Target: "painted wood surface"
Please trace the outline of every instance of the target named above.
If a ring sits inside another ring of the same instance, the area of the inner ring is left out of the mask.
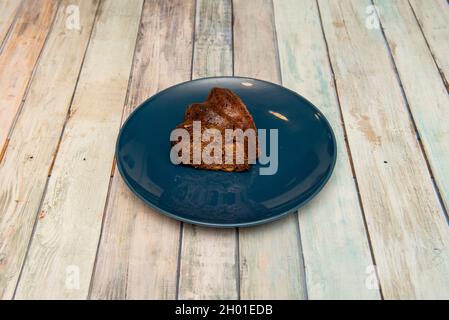
[[[185,223],[183,232],[180,262],[179,299],[237,299],[239,295],[238,290],[239,275],[237,262],[236,237],[236,229],[214,229],[190,225]],[[193,79],[210,76],[232,75],[232,4],[230,0],[209,1],[205,0],[197,0],[194,52],[192,75]]]
[[[413,10],[415,15],[418,20],[434,58],[439,68],[447,89],[449,92],[449,87],[448,83],[449,79],[449,61],[448,57],[449,53],[449,3],[445,0],[419,1],[421,0],[410,0],[410,4]]]
[[[232,0],[197,0],[196,15],[194,53],[192,76],[193,79],[215,76],[232,76],[233,72],[233,57],[232,46],[233,42],[232,33]]]
[[[449,96],[439,74],[433,59],[407,0],[389,1],[382,0],[374,2],[380,9],[380,19],[393,57],[415,122],[437,185],[442,195],[442,199],[446,207],[449,208],[449,162],[441,159],[449,159],[449,125],[440,119],[449,119]]]
[[[169,0],[134,0],[125,2],[112,0],[101,0],[28,0],[18,1],[4,0],[0,2],[0,190],[0,299],[23,298],[131,299],[142,298],[300,298],[380,298],[369,250],[371,246],[384,298],[449,298],[449,235],[447,221],[432,182],[434,178],[444,204],[448,205],[447,167],[448,131],[443,120],[448,117],[447,87],[448,67],[448,3],[444,0],[423,1],[349,0],[344,1],[242,0]],[[113,158],[114,144],[120,125],[138,104],[161,89],[192,78],[233,73],[233,63],[235,74],[256,77],[283,84],[312,100],[327,115],[335,131],[339,150],[338,162],[333,177],[317,198],[296,214],[265,226],[225,231],[195,227],[169,219],[148,208],[130,192],[115,169]],[[80,5],[81,30],[67,29],[69,4]],[[378,6],[383,30],[376,28],[376,15],[371,5]],[[371,243],[368,247],[366,229]]]
[[[383,294],[385,298],[444,298],[449,296],[449,289],[447,273],[449,269],[449,233],[443,212],[432,184],[425,160],[416,137],[381,31],[366,25],[366,8],[372,4],[368,1],[348,1],[340,2],[319,0],[319,5],[338,91],[363,205]]]
[[[20,7],[22,1],[18,0],[4,0],[0,2],[0,45],[2,44],[6,37],[12,25],[18,11]]]
[[[75,88],[79,71],[91,32],[98,1],[69,0],[64,0],[59,8],[52,31],[49,35],[22,111],[18,118],[4,158],[0,165],[0,282],[0,298],[8,299],[12,297],[31,235],[47,180],[48,175]],[[80,18],[83,22],[83,28],[79,30],[66,30],[66,19],[65,8],[70,4],[79,4],[84,2],[80,9]]]
[[[333,176],[327,185],[311,203],[299,210],[299,221],[306,275],[308,299],[380,299],[378,288],[369,285],[368,276],[373,264],[361,210],[348,156],[340,114],[339,107],[319,18],[318,9],[315,1],[274,0],[274,5],[277,36],[279,45],[280,61],[283,85],[301,94],[319,107],[333,127],[337,142],[338,157]]]
[[[87,297],[99,239],[115,144],[125,99],[143,0],[123,1],[107,0],[101,3],[91,39],[67,122],[43,202],[42,207],[16,294],[16,298],[41,298],[82,299]]]
[[[250,228],[239,229],[240,277],[241,299],[267,299],[271,298],[282,299],[297,299],[306,297],[303,268],[302,255],[299,240],[297,214],[290,214],[285,218],[269,224]],[[278,62],[272,2],[264,0],[246,1],[237,0],[233,2],[234,8],[234,74],[241,76],[249,76],[278,83],[281,81],[278,66]]]
[[[9,132],[22,103],[22,99],[24,95],[33,72],[34,67],[39,56],[52,23],[59,1],[47,0],[25,0],[11,31],[10,35],[4,44],[0,57],[0,160],[6,145]]]
[[[178,260],[180,234],[180,223],[164,216],[151,209],[133,195],[117,172],[113,177],[111,194],[108,201],[105,220],[92,287],[91,299],[176,299]],[[192,49],[195,10],[194,1],[176,0],[170,1],[145,1],[135,56],[131,82],[123,120],[130,114],[132,110],[148,97],[167,87],[190,79],[191,73]]]

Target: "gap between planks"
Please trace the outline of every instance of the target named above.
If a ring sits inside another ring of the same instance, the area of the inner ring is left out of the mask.
[[[182,253],[184,234],[184,222],[180,220],[180,225],[178,249],[177,265],[176,274],[176,282],[175,299],[180,300],[181,273],[182,263]],[[191,58],[190,67],[190,80],[192,80],[194,70],[194,66],[195,44],[196,30],[197,14],[197,10],[198,0],[195,0],[193,4],[194,7],[193,12],[193,17],[192,40]]]
[[[426,36],[424,32],[416,14],[415,10],[412,5],[408,2],[415,19],[426,44],[436,68],[437,68],[438,71],[442,81],[448,93],[449,93],[449,85],[445,75],[444,75],[443,71],[437,63],[435,56],[430,46]]]
[[[307,276],[305,264],[303,246],[301,238],[301,228],[299,220],[299,210],[296,210],[296,212],[291,214],[295,216],[295,222],[297,230],[298,254],[299,258],[300,276],[300,281],[302,282],[303,296],[304,300],[309,300],[309,294],[307,284]],[[273,27],[275,50],[277,65],[277,70],[279,77],[280,85],[282,86],[284,82],[283,79],[281,64],[281,60],[279,48],[279,43],[277,29],[276,24],[276,20],[274,4],[274,0],[271,0],[272,18],[273,23]]]
[[[420,22],[416,13],[415,9],[411,3],[410,0],[407,0],[408,4],[409,5],[422,35],[425,41],[427,47],[432,57],[434,63],[436,67],[437,68],[444,85],[445,86],[448,93],[449,93],[449,85],[448,80],[445,75],[442,68],[438,65],[435,53],[433,51],[426,36],[422,26]],[[432,1],[436,1],[438,0],[434,0]],[[446,2],[449,0],[445,0]],[[447,3],[448,5],[449,7],[449,3]]]
[[[23,4],[24,0],[20,0],[20,4],[18,5],[17,9],[14,14],[14,18],[12,19],[7,31],[6,32],[3,38],[1,39],[0,44],[0,54],[2,53],[4,46],[8,40],[9,38],[14,25],[16,22],[20,11],[21,11]],[[1,157],[0,159],[1,161]]]
[[[7,151],[10,139],[16,123],[19,116],[22,111],[24,103],[28,95],[30,87],[35,75],[37,67],[41,59],[41,56],[47,43],[48,37],[52,31],[56,19],[57,13],[61,4],[61,0],[58,0],[58,4],[54,10],[53,17],[44,39],[43,43],[36,60],[34,63],[30,76],[28,79],[27,83],[17,110],[13,118],[4,141],[0,154],[0,164],[3,159]],[[10,39],[11,33],[17,20],[20,13],[24,6],[24,0],[22,0],[21,4],[17,11],[14,19],[8,30],[8,32],[4,39],[0,48],[0,54],[2,54],[4,47]]]
[[[41,59],[42,52],[43,52],[47,42],[49,34],[52,32],[53,28],[56,18],[57,13],[61,4],[62,0],[58,0],[58,2],[54,10],[53,14],[52,19],[45,35],[45,38],[33,66],[24,91],[22,95],[22,98],[15,114],[13,117],[2,147],[2,151],[0,154],[0,163],[6,153],[9,142],[11,135],[13,131],[18,118],[22,110],[25,101],[28,95],[30,87],[35,75],[37,67]],[[23,0],[9,29],[6,37],[5,37],[0,50],[0,54],[3,53],[4,48],[10,39],[11,33],[17,20],[21,10],[24,8],[24,0]]]
[[[93,21],[91,30],[89,34],[88,41],[86,47],[84,51],[82,60],[75,83],[75,86],[69,103],[69,107],[66,116],[58,141],[57,146],[52,159],[48,174],[48,178],[50,178],[59,150],[61,143],[65,130],[67,123],[72,114],[72,105],[75,94],[77,90],[80,77],[84,64],[86,56],[90,43],[95,24],[98,16],[98,11],[101,4],[103,0],[99,0],[96,8],[95,15]],[[47,189],[45,187],[43,197],[41,198],[45,198],[46,193]]]
[[[241,283],[240,278],[241,280],[240,251],[240,235],[239,228],[235,228],[236,247],[235,251],[236,267],[236,271],[237,279],[236,283],[237,289],[236,287],[237,293],[237,300],[241,300]],[[235,40],[234,31],[234,0],[231,0],[231,38],[232,36],[231,47],[232,75],[235,76],[235,67],[234,46],[234,38]]]

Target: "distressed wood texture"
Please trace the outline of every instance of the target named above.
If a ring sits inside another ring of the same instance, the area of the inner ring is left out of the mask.
[[[325,34],[329,47],[330,58],[335,74],[337,86],[363,205],[383,294],[385,298],[447,298],[449,294],[449,233],[443,212],[432,184],[425,160],[416,137],[381,31],[366,26],[366,8],[372,4],[368,1],[323,1],[319,2]]]
[[[294,299],[306,297],[304,281],[304,277],[299,240],[297,214],[290,214],[285,218],[266,225],[239,229],[240,274],[241,299]],[[252,1],[236,0],[234,4],[234,75],[249,76],[278,83],[280,82],[280,74],[278,68],[278,62],[272,2],[267,0],[256,0]]]
[[[119,127],[125,98],[142,6],[142,0],[125,1],[105,0],[101,4],[72,105],[70,117],[67,122],[42,207],[16,294],[16,298],[37,298],[83,299],[87,297],[100,234],[105,202],[107,195],[115,142]]]
[[[279,48],[283,85],[292,89],[309,99],[318,106],[330,122],[334,130],[337,142],[338,157],[333,176],[317,198],[299,211],[300,230],[306,275],[308,299],[379,299],[380,295],[377,289],[366,285],[367,271],[373,264],[356,188],[352,175],[350,163],[344,138],[344,131],[340,117],[339,107],[320,23],[316,1],[274,0],[276,26]]]
[[[449,97],[422,34],[420,31],[407,0],[387,1],[374,1],[380,10],[380,19],[404,89],[405,94],[411,110],[438,187],[441,192],[444,204],[449,210],[449,125],[440,119],[449,119]],[[449,42],[449,36],[445,42]],[[449,10],[449,6],[445,9]]]
[[[8,135],[17,113],[19,110],[35,65],[45,41],[47,35],[51,26],[59,1],[47,0],[25,0],[16,20],[12,28],[11,33],[6,42],[0,55],[0,161],[6,145]]]
[[[30,238],[53,158],[67,114],[75,87],[80,68],[92,27],[98,1],[64,0],[59,8],[53,28],[49,35],[22,111],[18,118],[4,158],[0,166],[0,298],[7,299],[11,298],[16,284]],[[79,4],[84,3],[80,8],[80,18],[83,22],[83,28],[79,31],[66,29],[64,8],[69,4]]]
[[[197,0],[196,16],[195,35],[193,72],[192,79],[215,76],[232,76],[233,72],[232,49],[232,0]]]
[[[429,1],[415,0],[410,0],[410,3],[422,29],[437,64],[442,73],[443,78],[447,89],[449,92],[449,87],[448,83],[449,79],[449,61],[448,57],[449,53],[449,5],[447,0],[433,0]]]
[[[21,4],[21,0],[2,0],[0,3],[0,46],[5,39],[16,16],[16,14],[19,9]]]
[[[220,230],[184,224],[181,255],[179,293],[179,299],[238,299],[238,271],[236,251],[236,229],[224,229]],[[197,0],[193,71],[192,78],[199,78],[209,76],[232,75],[232,4],[230,0]]]
[[[180,227],[180,223],[152,210],[131,193],[117,172],[112,179],[112,189],[107,206],[106,215],[92,287],[91,299],[176,299],[176,291]],[[195,6],[193,0],[171,0],[145,1],[128,98],[123,121],[136,106],[148,97],[167,87],[190,79]]]

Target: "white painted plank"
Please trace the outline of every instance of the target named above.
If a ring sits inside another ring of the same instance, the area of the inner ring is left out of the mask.
[[[4,41],[11,26],[21,5],[21,1],[17,0],[2,0],[0,3],[0,45]]]
[[[243,228],[239,230],[241,290],[241,299],[291,299],[306,298],[299,240],[297,214],[291,214],[284,219],[257,227]],[[267,0],[259,0],[249,1],[237,0],[233,2],[234,8],[234,69],[235,75],[248,76],[279,83],[280,79],[277,56],[272,2]]]
[[[233,71],[232,62],[232,0],[197,0],[194,52],[194,61],[192,79],[215,76],[232,76]]]
[[[410,3],[417,18],[421,26],[429,46],[434,56],[439,69],[442,71],[447,90],[449,91],[449,87],[448,83],[449,79],[449,7],[447,0],[433,0],[429,1],[415,0],[410,0]]]
[[[236,249],[236,229],[213,229],[184,224],[183,241],[181,254],[179,294],[179,299],[238,299],[238,276]],[[198,0],[196,11],[196,24],[194,50],[194,61],[192,78],[198,78],[210,76],[232,75],[232,4],[230,0]]]
[[[352,175],[350,162],[344,138],[344,129],[341,122],[339,108],[327,55],[326,47],[322,33],[318,9],[315,1],[274,0],[276,26],[279,48],[283,85],[299,93],[317,105],[331,123],[337,140],[338,157],[333,175],[327,185],[313,201],[299,211],[299,219],[304,260],[306,273],[308,299],[380,299],[378,288],[367,286],[368,273],[373,264],[355,184]]]
[[[176,299],[176,291],[180,228],[180,223],[157,212],[147,206],[133,195],[116,170],[112,183],[112,189],[107,206],[105,221],[92,286],[91,299]],[[137,105],[148,97],[167,87],[190,79],[195,6],[193,0],[184,0],[168,1],[145,1],[128,98],[123,121]]]
[[[423,298],[449,298],[449,234],[447,224],[436,194],[422,153],[409,117],[407,109],[380,30],[375,28],[367,28],[367,7],[372,4],[368,1],[348,1],[340,2],[320,0],[319,4],[331,60],[335,74],[337,86],[363,205],[384,297],[388,299],[400,298],[404,299]]]
[[[0,298],[8,299],[12,297],[30,238],[33,226],[41,200],[53,158],[67,114],[75,87],[81,64],[92,28],[96,9],[98,1],[64,0],[59,8],[53,28],[49,35],[22,111],[18,119],[5,156],[0,166]],[[83,22],[81,30],[66,30],[66,21],[65,8],[70,4],[79,4],[84,2],[80,9],[80,18]]]
[[[99,12],[71,108],[71,115],[67,123],[50,179],[40,215],[18,287],[16,298],[39,298],[82,299],[87,297],[100,233],[105,202],[107,195],[115,142],[119,127],[125,98],[142,6],[142,0],[125,1],[106,0],[100,4]]]
[[[0,161],[7,145],[7,138],[21,105],[23,97],[33,72],[34,67],[44,44],[47,35],[51,26],[59,1],[47,0],[37,1],[29,0],[25,0],[12,27],[11,33],[3,46],[0,56]]]

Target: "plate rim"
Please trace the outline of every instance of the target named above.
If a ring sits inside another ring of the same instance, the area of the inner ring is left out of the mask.
[[[116,141],[114,154],[116,165],[122,179],[135,196],[136,196],[151,208],[164,215],[175,220],[199,226],[215,228],[232,228],[249,227],[268,223],[282,218],[304,206],[312,200],[324,187],[330,179],[335,169],[338,151],[336,138],[332,127],[329,121],[322,111],[306,98],[292,90],[279,84],[264,80],[250,77],[238,76],[215,76],[211,77],[205,77],[184,81],[168,87],[160,91],[149,97],[138,105],[129,115],[120,128]],[[139,193],[135,189],[129,182],[124,173],[118,155],[119,152],[118,147],[123,132],[129,120],[146,104],[168,90],[191,82],[195,82],[205,80],[212,80],[215,79],[242,79],[253,80],[263,82],[280,88],[286,90],[304,100],[312,109],[320,114],[330,132],[335,151],[332,158],[331,167],[328,173],[320,186],[303,201],[289,210],[278,214],[274,216],[249,222],[239,223],[220,223],[204,222],[185,218],[167,211],[150,202]]]

